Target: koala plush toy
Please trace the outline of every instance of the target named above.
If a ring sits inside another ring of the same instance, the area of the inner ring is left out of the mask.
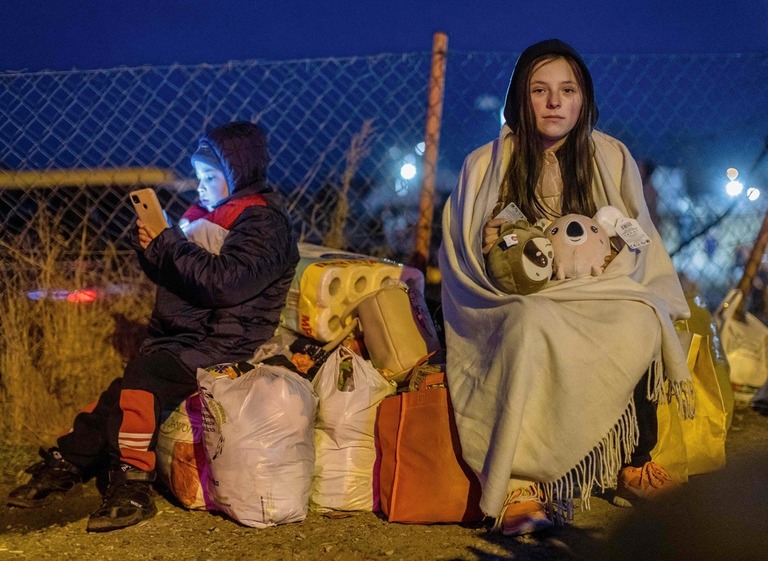
[[[606,257],[610,255],[611,251],[609,236],[604,227],[597,221],[586,216],[575,214],[568,214],[553,221],[545,230],[545,235],[551,243],[554,254],[553,270],[555,279],[558,280],[601,275],[604,267]]]
[[[551,244],[540,227],[530,225],[525,219],[514,222],[505,222],[500,229],[500,236],[494,244],[486,257],[486,271],[494,286],[505,293],[527,295],[542,289],[550,280],[553,270],[553,253]]]

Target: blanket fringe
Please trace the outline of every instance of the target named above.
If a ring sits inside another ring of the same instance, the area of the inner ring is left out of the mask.
[[[677,400],[679,413],[683,419],[694,419],[696,411],[696,400],[695,396],[694,385],[690,379],[683,381],[669,381],[668,394],[670,400],[673,395]]]
[[[589,510],[592,491],[596,484],[603,491],[616,486],[618,473],[622,466],[629,462],[632,454],[639,441],[639,435],[634,398],[631,398],[624,412],[608,433],[594,449],[567,474],[554,482],[541,484],[544,493],[548,514],[555,523],[563,524],[572,520],[574,511],[573,505],[576,489],[580,490],[580,510]],[[654,361],[649,370],[646,392],[647,397],[657,403],[662,397],[670,401],[673,395],[677,400],[679,413],[683,418],[690,419],[695,416],[695,394],[692,380],[674,381],[666,379],[664,368],[661,361]]]
[[[595,447],[573,469],[556,481],[509,492],[500,513],[496,519],[496,525],[500,524],[507,506],[511,503],[521,500],[540,500],[541,492],[549,518],[559,525],[572,521],[574,513],[574,497],[578,488],[581,510],[589,510],[592,491],[596,485],[603,491],[616,486],[618,473],[622,466],[630,462],[632,453],[639,442],[639,434],[634,397],[632,397],[624,411],[616,423]],[[679,412],[683,418],[690,419],[695,416],[695,394],[692,380],[675,381],[667,380],[661,360],[652,362],[647,379],[646,395],[652,402],[658,402],[662,397],[669,402],[673,396],[677,399]]]
[[[657,360],[652,363],[649,371],[647,391],[648,398],[654,402],[658,402],[663,396],[669,404],[673,396],[677,399],[678,412],[683,419],[693,419],[695,415],[696,405],[694,386],[692,380],[673,381],[666,378],[665,371],[662,362]]]
[[[548,515],[555,523],[561,525],[573,519],[574,509],[573,505],[576,489],[579,489],[581,510],[589,510],[592,491],[596,484],[603,490],[615,487],[619,470],[630,458],[639,441],[639,434],[634,399],[632,398],[623,414],[595,448],[567,474],[554,482],[541,484],[544,493]]]
[[[669,400],[669,396],[666,390],[665,377],[665,370],[661,361],[659,360],[653,360],[649,369],[647,378],[646,397],[653,402],[657,404],[664,395],[668,401]]]

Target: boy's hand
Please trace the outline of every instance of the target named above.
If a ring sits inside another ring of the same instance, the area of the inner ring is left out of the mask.
[[[139,219],[137,219],[136,223],[138,231],[138,235],[139,245],[145,250],[153,239],[159,234],[153,230]]]

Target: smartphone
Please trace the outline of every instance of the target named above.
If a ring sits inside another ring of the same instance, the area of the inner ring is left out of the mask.
[[[151,229],[158,233],[169,226],[165,213],[160,204],[155,191],[151,187],[133,191],[128,195],[139,218]]]

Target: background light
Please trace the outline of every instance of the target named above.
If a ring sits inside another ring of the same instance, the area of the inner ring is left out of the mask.
[[[732,180],[727,183],[726,188],[726,192],[729,196],[733,197],[737,196],[742,192],[743,188],[743,184],[738,181]]]
[[[754,201],[758,199],[760,195],[760,190],[756,187],[752,187],[747,190],[747,196],[750,201]]]
[[[404,163],[400,170],[400,174],[403,179],[409,180],[416,176],[416,166],[410,163]]]
[[[420,156],[424,154],[425,148],[425,143],[426,142],[422,141],[415,146],[415,150],[416,154]]]
[[[738,177],[739,173],[737,169],[732,167],[726,170],[726,174],[729,180],[733,181],[734,180]]]
[[[69,302],[82,303],[89,303],[95,301],[97,297],[96,291],[92,289],[85,289],[83,290],[75,290],[69,293],[65,299]]]

